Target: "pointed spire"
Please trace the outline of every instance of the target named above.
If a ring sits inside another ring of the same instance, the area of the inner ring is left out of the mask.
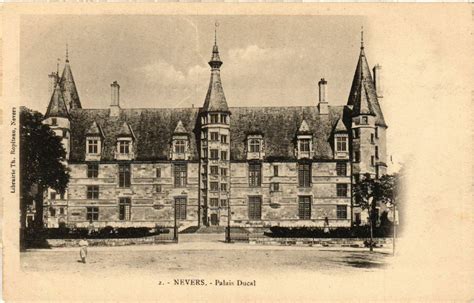
[[[176,134],[186,134],[188,133],[183,124],[181,120],[179,120],[175,129],[173,133]]]
[[[218,23],[216,22],[215,42],[213,48],[211,61],[210,59],[209,63],[211,70],[211,75],[210,82],[203,108],[204,111],[214,111],[227,112],[229,111],[222,85],[220,75],[220,67],[223,63],[220,59],[219,52],[217,44],[217,31]]]
[[[56,84],[49,104],[44,118],[55,117],[65,118],[69,119],[69,113],[67,108],[65,102],[62,92],[59,86],[59,85]]]
[[[82,108],[80,101],[75,83],[70,66],[69,61],[68,45],[66,43],[66,61],[60,81],[60,85],[64,95],[65,102],[69,109],[73,109]]]
[[[310,134],[311,132],[311,131],[308,124],[304,118],[303,119],[301,123],[299,128],[298,129],[298,134]]]
[[[376,123],[380,125],[386,125],[379,105],[374,83],[367,59],[365,53],[364,40],[363,36],[364,32],[362,27],[361,34],[361,44],[359,57],[352,84],[347,104],[354,107],[353,115],[362,114],[369,114],[377,116]]]

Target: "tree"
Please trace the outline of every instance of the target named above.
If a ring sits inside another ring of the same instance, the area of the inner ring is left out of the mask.
[[[395,205],[396,197],[398,190],[398,175],[385,175],[378,179],[373,179],[369,174],[365,174],[361,180],[354,185],[353,190],[353,195],[357,204],[363,209],[367,209],[369,213],[370,239],[370,251],[373,251],[373,229],[376,223],[377,218],[375,217],[377,203],[383,203],[389,206]]]
[[[48,125],[42,123],[44,118],[42,114],[31,110],[25,107],[21,107],[20,112],[20,199],[21,224],[22,232],[25,231],[27,206],[32,204],[33,200],[36,202],[36,212],[34,226],[36,230],[43,228],[43,200],[44,194],[48,187],[57,191],[61,194],[64,194],[69,180],[69,173],[64,163],[66,153],[61,143],[61,138],[55,135]]]

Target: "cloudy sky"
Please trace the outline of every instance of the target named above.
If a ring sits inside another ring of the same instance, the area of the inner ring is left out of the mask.
[[[208,63],[214,38],[214,23],[218,21],[218,44],[223,62],[222,79],[229,106],[312,105],[317,104],[317,81],[324,76],[329,83],[330,102],[334,104],[346,104],[348,94],[359,51],[361,26],[365,24],[363,17],[290,17],[232,16],[124,16],[39,16],[22,19],[21,34],[21,83],[22,101],[30,107],[44,111],[50,98],[47,75],[56,69],[57,57],[64,65],[65,43],[69,44],[70,62],[83,107],[107,107],[110,101],[110,83],[117,80],[121,86],[121,103],[123,107],[177,107],[202,106],[210,75]],[[366,28],[366,36],[370,46],[370,30]]]

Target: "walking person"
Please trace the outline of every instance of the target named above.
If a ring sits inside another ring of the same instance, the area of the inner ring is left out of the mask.
[[[85,237],[79,241],[80,251],[80,256],[82,263],[86,263],[86,260],[88,252],[87,247],[88,249],[88,242]]]

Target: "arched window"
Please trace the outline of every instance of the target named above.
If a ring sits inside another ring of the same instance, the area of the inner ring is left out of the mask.
[[[250,152],[260,152],[260,140],[256,139],[251,139],[249,142],[249,148]]]

